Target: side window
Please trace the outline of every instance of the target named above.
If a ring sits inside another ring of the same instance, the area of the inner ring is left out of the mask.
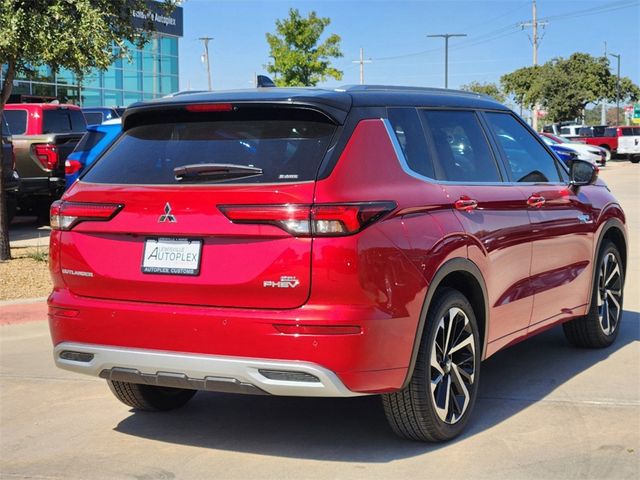
[[[471,111],[421,110],[422,114],[437,154],[436,163],[438,174],[438,179],[450,181],[471,182],[501,182],[501,177],[481,126],[475,113]]]
[[[518,182],[550,182],[555,183],[560,182],[560,175],[555,160],[535,137],[510,114],[504,113],[487,112],[486,117],[494,132],[505,154],[514,180]]]
[[[27,128],[27,111],[22,109],[15,110],[4,110],[4,116],[9,126],[10,132],[15,135],[20,135],[25,133]]]
[[[417,111],[413,108],[390,108],[388,111],[388,117],[394,132],[406,159],[408,165],[411,170],[423,176],[430,178],[435,178],[433,166],[420,120]]]

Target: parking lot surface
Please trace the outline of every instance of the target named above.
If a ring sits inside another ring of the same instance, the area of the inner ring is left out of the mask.
[[[580,350],[568,346],[559,327],[498,353],[483,364],[481,387],[473,418],[463,436],[445,445],[428,445],[397,439],[388,427],[378,398],[324,399],[239,396],[200,392],[186,408],[168,413],[134,413],[112,396],[104,381],[57,370],[53,365],[47,323],[42,321],[0,326],[0,478],[77,479],[119,478],[150,479],[212,478],[229,479],[264,478],[282,479],[373,478],[640,478],[640,183],[640,165],[613,161],[601,174],[627,211],[630,235],[630,257],[625,292],[625,310],[617,343],[605,350]]]

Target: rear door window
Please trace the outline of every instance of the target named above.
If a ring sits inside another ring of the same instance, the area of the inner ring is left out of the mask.
[[[101,124],[103,120],[103,114],[100,112],[83,112],[85,119],[87,124],[92,125],[97,124]]]
[[[73,109],[43,109],[43,123],[42,132],[43,134],[54,133],[80,133],[86,131],[86,123],[83,115],[81,111]]]
[[[15,135],[20,135],[25,133],[27,128],[27,110],[21,109],[17,109],[15,110],[5,110],[4,115],[9,127],[10,132]]]
[[[294,110],[286,111],[271,109],[211,115],[200,113],[180,116],[180,121],[174,121],[175,115],[150,114],[150,123],[142,123],[127,130],[83,178],[85,182],[127,184],[180,184],[174,173],[174,168],[197,164],[228,164],[260,168],[263,173],[255,176],[224,180],[216,179],[203,179],[198,183],[277,183],[315,180],[319,166],[326,152],[336,126],[328,122],[324,116],[312,111]],[[161,117],[167,123],[154,123]]]
[[[434,147],[436,154],[435,162],[437,179],[459,182],[501,182],[501,177],[497,164],[489,146],[483,130],[475,113],[471,111],[443,110],[422,110],[421,114],[425,122],[429,140]]]
[[[409,169],[423,176],[430,178],[435,178],[433,164],[430,157],[421,121],[415,108],[390,108],[388,111],[388,117],[395,135],[404,155]]]
[[[486,117],[504,153],[514,181],[519,182],[536,182],[555,183],[560,182],[560,174],[555,160],[537,139],[517,120],[511,114],[505,113],[486,112]]]
[[[78,143],[73,152],[88,152],[93,148],[107,135],[103,132],[95,131],[87,131]]]

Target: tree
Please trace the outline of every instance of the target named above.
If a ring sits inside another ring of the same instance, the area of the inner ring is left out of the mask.
[[[62,68],[70,69],[80,77],[92,68],[105,69],[109,67],[116,56],[126,54],[125,40],[142,46],[148,38],[148,32],[153,30],[152,10],[145,0],[44,0],[33,1],[0,0],[0,65],[5,71],[0,93],[0,117],[11,93],[14,79],[19,72],[29,73],[39,66],[49,65],[54,72]],[[6,197],[4,189],[4,164],[0,148],[0,261],[10,259]],[[144,23],[146,32],[135,27],[133,21],[133,13],[146,19]],[[161,10],[168,12],[174,8],[176,0],[165,0]]]
[[[474,81],[472,82],[461,86],[461,90],[467,91],[484,95],[491,97],[501,103],[504,103],[506,99],[505,95],[499,87],[499,86],[494,83],[484,83],[484,84]]]
[[[569,120],[584,117],[586,106],[606,99],[614,103],[616,95],[616,76],[611,74],[609,60],[604,57],[594,57],[588,54],[577,52],[566,58],[556,58],[541,66],[521,68],[500,78],[505,92],[514,96],[517,102],[529,108],[536,104],[540,105],[547,113],[546,120],[553,121]],[[627,76],[620,79],[620,92],[621,102],[640,98],[640,90]]]
[[[541,86],[540,79],[543,66],[532,66],[518,69],[511,73],[503,75],[500,80],[503,92],[508,95],[512,95],[515,102],[523,107],[530,109],[541,100]]]
[[[343,72],[331,67],[330,59],[343,57],[340,47],[340,36],[333,34],[320,44],[318,42],[325,29],[330,23],[330,18],[320,17],[313,10],[306,18],[302,17],[297,9],[290,9],[288,18],[276,21],[276,34],[267,33],[266,36],[273,62],[266,65],[267,71],[276,75],[275,82],[278,86],[315,86],[318,82],[323,81],[330,77],[340,80]]]

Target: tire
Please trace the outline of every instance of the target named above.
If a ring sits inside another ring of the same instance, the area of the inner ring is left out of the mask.
[[[602,348],[610,346],[615,340],[618,334],[620,322],[622,318],[623,306],[624,273],[620,255],[616,247],[612,242],[605,240],[602,244],[596,265],[597,270],[594,281],[591,304],[587,315],[570,321],[563,324],[563,330],[568,341],[575,346],[583,348]]]
[[[458,291],[450,288],[443,288],[437,292],[429,309],[417,359],[412,377],[408,385],[402,390],[381,396],[388,423],[396,434],[407,439],[431,442],[450,441],[463,431],[471,415],[476,399],[479,381],[481,350],[479,334],[473,309],[464,295]],[[454,335],[447,342],[446,337],[452,323]],[[441,355],[441,346],[447,346],[448,355]],[[439,379],[432,392],[432,381]],[[452,355],[450,350],[456,350]]]
[[[113,394],[123,403],[137,410],[146,411],[164,411],[173,410],[182,407],[194,396],[197,391],[185,389],[164,387],[107,380],[107,382]]]
[[[634,156],[630,156],[630,162],[636,164],[640,162],[640,155],[632,155]]]

